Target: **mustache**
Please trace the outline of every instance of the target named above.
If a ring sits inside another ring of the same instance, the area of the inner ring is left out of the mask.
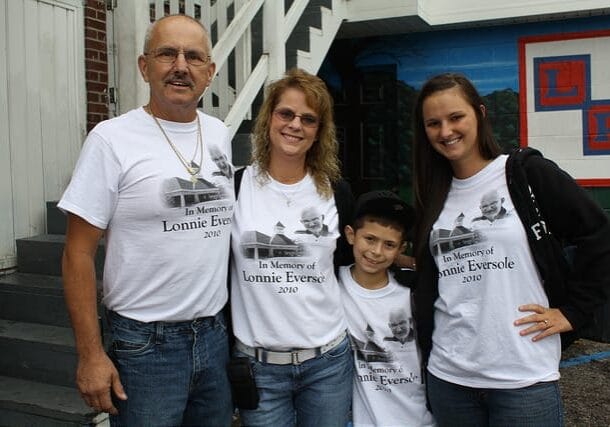
[[[188,87],[193,87],[194,85],[193,81],[189,78],[185,76],[176,75],[172,75],[164,80],[165,85],[166,84],[177,84],[175,83],[182,84],[190,86]]]

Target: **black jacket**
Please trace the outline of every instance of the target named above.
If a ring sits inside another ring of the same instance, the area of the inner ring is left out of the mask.
[[[506,175],[509,192],[516,210],[525,228],[529,244],[551,307],[558,308],[571,323],[575,332],[562,335],[562,344],[566,346],[575,339],[577,331],[589,321],[595,308],[607,301],[610,290],[610,220],[596,202],[566,173],[550,160],[543,158],[539,151],[527,149],[516,149],[509,157],[506,166]],[[434,303],[438,295],[438,271],[431,254],[427,251],[425,259],[418,261],[418,282],[415,292],[415,318],[423,364],[427,364],[432,345],[432,334],[434,327]],[[563,246],[570,247],[571,259],[569,263],[564,255]],[[532,190],[534,197],[530,193],[528,183]]]

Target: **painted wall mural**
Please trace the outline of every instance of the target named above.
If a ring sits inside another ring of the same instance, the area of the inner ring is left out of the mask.
[[[369,182],[360,186],[363,190],[371,187],[400,188],[403,195],[411,185],[410,165],[411,111],[414,99],[423,82],[433,75],[449,71],[462,73],[472,80],[485,99],[496,138],[506,150],[519,145],[528,145],[538,148],[586,186],[610,187],[610,47],[610,17],[600,16],[578,19],[419,33],[359,39],[340,39],[335,42],[319,73],[335,96],[338,126],[349,130],[343,136],[343,162],[352,165],[347,174],[358,184],[366,173],[366,161],[350,159],[360,153],[367,153],[368,138],[365,133],[349,132],[350,122],[359,119],[353,116],[353,111],[363,111],[363,95],[393,92],[392,105],[387,97],[382,110],[390,117],[385,134],[397,139],[398,149],[388,153],[379,152],[389,173],[380,173],[376,184]],[[380,69],[384,70],[385,78],[393,81],[372,89],[366,87],[372,76],[380,76]],[[359,118],[366,128],[369,116],[375,116],[368,102],[368,109]],[[608,199],[603,205],[610,208],[610,190],[605,190],[602,196]],[[342,105],[351,115],[342,113]],[[387,112],[395,108],[396,116]]]
[[[564,33],[521,38],[519,42],[521,140],[545,153],[584,185],[593,186],[610,186],[610,30],[572,33]]]

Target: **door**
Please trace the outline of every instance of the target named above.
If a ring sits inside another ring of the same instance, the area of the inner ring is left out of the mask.
[[[21,0],[0,0],[0,122],[0,270],[16,266],[15,239],[45,233],[46,201],[57,200],[68,182],[86,132],[85,116],[84,23],[82,0]]]
[[[340,158],[342,162],[344,174],[350,181],[356,195],[372,190],[385,189],[401,192],[409,191],[411,181],[404,174],[407,164],[411,162],[406,149],[408,143],[404,138],[404,125],[408,114],[400,109],[398,97],[401,92],[397,89],[396,68],[393,64],[359,68],[354,71],[353,78],[343,81],[342,90],[334,93],[337,133],[340,146]]]

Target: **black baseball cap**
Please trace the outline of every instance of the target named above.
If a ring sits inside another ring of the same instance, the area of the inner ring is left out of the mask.
[[[408,204],[398,197],[395,193],[386,190],[370,191],[363,194],[357,199],[354,214],[354,221],[367,215],[376,216],[383,219],[393,220],[400,224],[404,227],[405,233],[412,228],[414,219],[414,209]]]

